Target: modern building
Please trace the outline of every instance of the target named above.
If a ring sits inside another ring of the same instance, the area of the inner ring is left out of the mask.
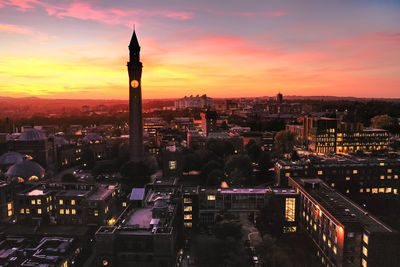
[[[399,178],[400,174],[400,159],[388,157],[368,157],[354,156],[336,155],[333,157],[313,154],[305,157],[301,157],[298,161],[284,160],[279,160],[275,165],[276,180],[278,185],[287,186],[287,181],[288,177],[295,177],[312,178],[317,177],[323,180],[330,186],[345,194],[399,194],[400,186]]]
[[[14,195],[13,191],[12,184],[0,180],[0,222],[3,222],[8,221],[13,217],[14,213]]]
[[[361,123],[356,123],[340,122],[337,118],[317,117],[313,117],[305,116],[303,122],[303,127],[290,125],[285,128],[297,134],[300,141],[310,150],[319,153],[350,153],[359,151],[370,152],[385,152],[388,150],[390,141],[388,131],[380,129],[364,128]]]
[[[197,95],[198,96],[191,96],[182,98],[175,101],[175,108],[178,109],[197,108],[208,108],[212,107],[213,103],[213,102],[212,98],[208,97],[205,94],[201,96]]]
[[[179,240],[182,238],[182,216],[180,198],[180,192],[177,188],[169,186],[156,186],[157,183],[147,189],[147,194],[143,196],[142,207],[134,207],[134,205],[128,205],[126,209],[113,226],[104,226],[99,228],[95,235],[96,249],[96,260],[93,266],[175,266]]]
[[[214,132],[218,130],[217,122],[218,118],[218,114],[216,111],[208,110],[206,112],[200,113],[202,124],[201,129],[202,127],[202,132],[204,136],[208,136],[211,132]]]
[[[320,179],[311,179],[293,178],[289,176],[289,185],[293,187],[300,196],[299,215],[299,226],[309,235],[317,249],[317,253],[323,266],[332,267],[363,267],[400,266],[400,258],[398,253],[400,242],[399,233],[383,223],[356,204],[331,188]]]

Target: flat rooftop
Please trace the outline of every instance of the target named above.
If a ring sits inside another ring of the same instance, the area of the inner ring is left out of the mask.
[[[88,197],[88,200],[101,200],[105,199],[115,191],[115,186],[109,185],[101,185],[96,189],[95,189],[93,193]]]
[[[359,222],[364,228],[371,232],[395,232],[394,230],[368,213],[369,212],[358,205],[335,190],[331,188],[320,179],[313,179],[289,178],[296,183],[313,198],[318,202],[319,206],[324,209],[344,225],[351,223]],[[309,186],[305,186],[307,183],[316,185],[315,187]]]
[[[150,223],[153,218],[152,217],[152,208],[148,207],[150,208],[144,208],[137,210],[134,211],[126,220],[124,225],[127,226],[135,226],[139,228],[140,229],[150,229]]]

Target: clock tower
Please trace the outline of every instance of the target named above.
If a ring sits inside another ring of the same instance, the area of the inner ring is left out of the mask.
[[[143,129],[142,106],[141,81],[142,69],[142,64],[140,61],[140,48],[136,34],[134,29],[129,46],[130,57],[127,63],[129,78],[129,142],[130,160],[136,162],[143,160],[144,149],[143,146]]]

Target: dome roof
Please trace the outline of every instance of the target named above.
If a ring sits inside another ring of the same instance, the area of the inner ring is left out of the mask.
[[[33,128],[25,130],[21,135],[20,134],[19,140],[24,141],[38,141],[45,140],[47,139],[45,134],[43,132]]]
[[[45,171],[39,164],[33,161],[29,160],[22,160],[24,161],[15,164],[11,166],[8,170],[6,174],[12,178],[21,178],[25,180],[23,181],[35,180],[43,178]]]
[[[88,133],[83,139],[84,142],[88,142],[93,141],[91,142],[99,141],[99,142],[103,141],[103,137],[96,133]]]
[[[57,136],[56,136],[55,139],[56,145],[60,146],[65,145],[70,143],[63,137]]]
[[[23,161],[24,157],[22,154],[15,152],[9,152],[2,154],[0,157],[0,165],[6,166],[7,165],[12,165]]]

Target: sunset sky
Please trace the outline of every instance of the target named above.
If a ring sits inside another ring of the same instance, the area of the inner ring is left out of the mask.
[[[128,76],[126,66],[128,58],[128,47],[134,23],[141,47],[141,60],[144,66],[142,82],[143,98],[172,98],[205,93],[212,97],[236,97],[269,96],[281,92],[285,95],[326,95],[368,97],[400,97],[400,0],[187,0],[75,0],[0,0],[0,96],[26,97],[31,96],[53,98],[128,99]]]

